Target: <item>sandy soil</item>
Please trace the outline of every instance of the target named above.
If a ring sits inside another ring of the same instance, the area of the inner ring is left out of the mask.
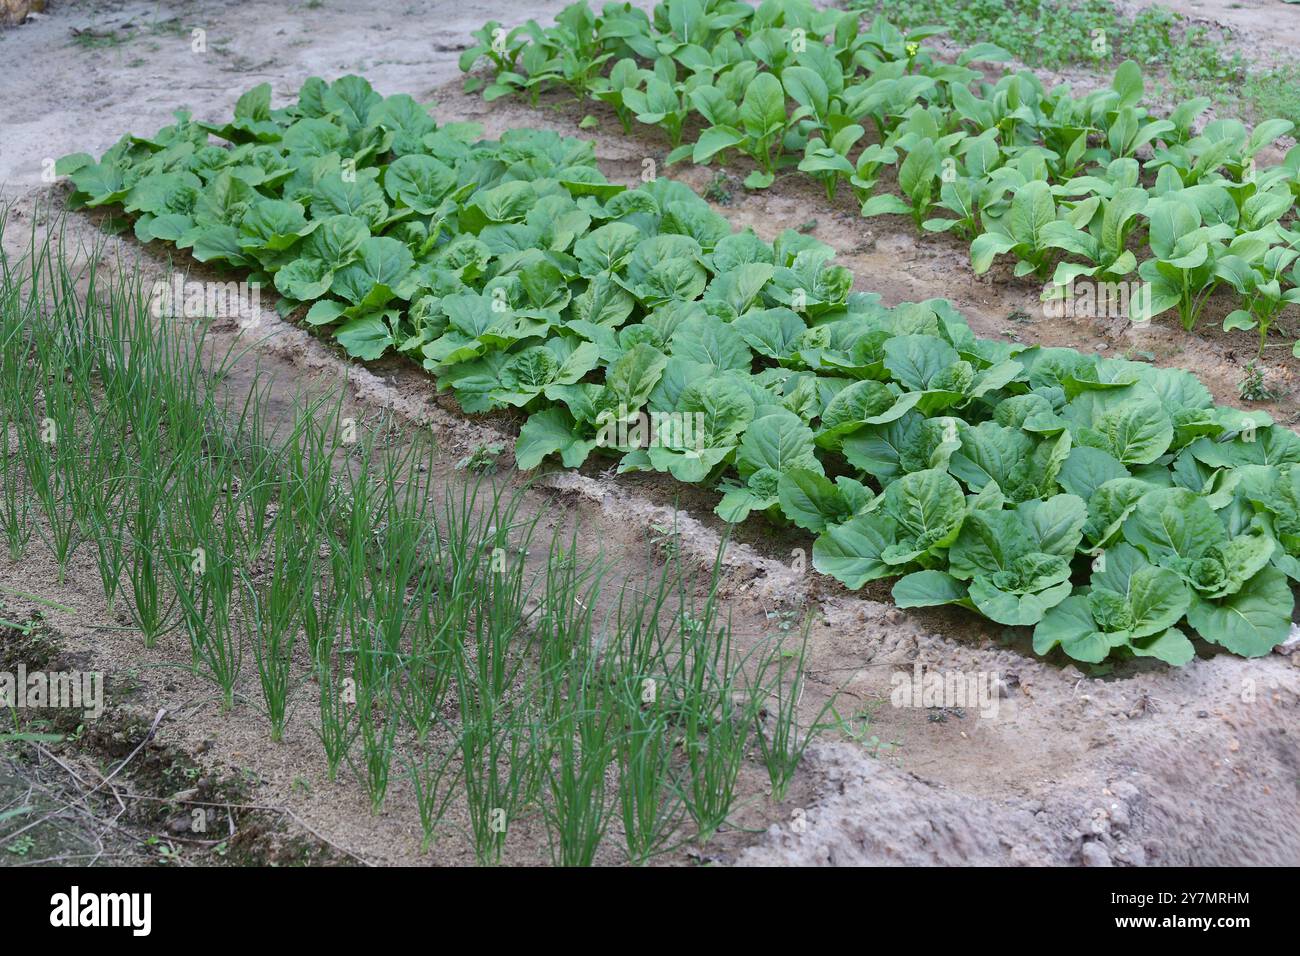
[[[841,713],[871,716],[814,747],[787,801],[775,806],[751,778],[733,828],[701,851],[681,850],[667,862],[828,863],[1212,864],[1300,862],[1300,746],[1300,656],[1249,661],[1208,653],[1181,670],[1132,663],[1099,678],[1031,655],[1025,632],[1009,633],[962,613],[904,613],[889,607],[884,589],[855,594],[791,565],[790,552],[811,542],[751,525],[727,551],[727,596],[739,631],[750,641],[772,632],[771,613],[808,607],[813,613],[813,678],[823,693],[842,687]],[[528,124],[575,134],[586,109],[552,99],[535,111],[505,100],[489,105],[462,93],[454,58],[483,20],[549,19],[562,3],[411,3],[398,8],[327,3],[318,8],[270,3],[59,3],[47,17],[0,35],[6,117],[0,130],[0,181],[28,216],[50,187],[40,181],[41,160],[75,150],[102,151],[127,130],[152,133],[181,104],[208,118],[226,115],[247,86],[270,80],[278,103],[294,94],[305,76],[363,72],[380,91],[439,101],[439,119],[477,119],[491,133]],[[179,660],[183,648],[165,641],[152,653],[105,615],[89,554],[84,552],[61,588],[47,561],[0,562],[0,582],[76,608],[73,614],[44,610],[60,641],[112,673],[130,674],[135,691],[123,706],[147,714],[170,709],[159,735],[214,768],[251,778],[257,803],[290,808],[327,840],[368,863],[469,862],[465,841],[448,837],[428,859],[417,856],[418,829],[408,788],[396,783],[385,812],[373,817],[352,781],[328,784],[311,727],[314,703],[305,698],[281,745],[267,742],[264,721],[250,703],[221,718],[211,688],[179,671],[151,667]],[[769,239],[785,228],[805,226],[840,250],[860,289],[880,292],[888,303],[943,295],[953,300],[981,334],[1119,353],[1130,349],[1199,373],[1222,402],[1232,401],[1250,343],[1212,331],[1190,337],[1160,322],[1146,331],[1040,318],[1036,290],[999,274],[976,280],[960,243],[916,236],[901,220],[862,220],[848,201],[829,206],[818,189],[789,174],[768,191],[750,195],[737,185],[725,215]],[[400,362],[349,365],[333,347],[267,313],[256,355],[285,408],[303,385],[342,390],[362,417],[393,408],[412,426],[432,427],[443,451],[440,472],[483,441],[509,439],[514,423],[506,416],[467,420],[416,369]],[[589,470],[550,475],[530,492],[529,505],[558,522],[576,520],[629,575],[655,570],[657,558],[645,543],[653,526],[677,519],[686,553],[711,559],[721,530],[708,495],[652,477],[618,478]],[[996,715],[889,705],[891,680],[916,668],[997,676],[1002,689]],[[613,180],[633,182],[645,156],[663,157],[664,145],[652,134],[622,138],[611,116],[593,134],[601,167]],[[1270,360],[1270,379],[1285,397],[1267,407],[1281,420],[1296,421],[1294,362]],[[545,860],[541,831],[523,834],[513,862]],[[161,252],[121,239],[112,248],[161,269]],[[669,172],[702,190],[715,171],[682,167]],[[91,30],[122,42],[94,47],[75,43],[72,30]],[[206,30],[207,53],[191,53],[191,27]],[[36,609],[17,598],[5,598],[7,617]],[[95,225],[79,215],[71,227],[89,237]],[[4,243],[25,242],[25,219]]]

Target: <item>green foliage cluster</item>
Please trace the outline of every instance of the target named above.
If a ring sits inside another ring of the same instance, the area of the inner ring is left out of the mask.
[[[1146,64],[1167,64],[1173,72],[1183,45],[1210,46],[1204,39],[1189,37],[1179,14],[1157,5],[1137,9],[1129,17],[1108,0],[916,0],[905,5],[891,6],[887,15],[902,31],[934,23],[943,23],[954,42],[968,44],[987,40],[999,44],[1025,64],[1057,69],[1074,64],[1112,64],[1128,57]],[[850,0],[845,7],[859,12],[886,13],[879,0]]]
[[[147,237],[165,214],[200,222],[217,199],[238,188],[246,199],[218,225],[231,263],[271,269],[291,308],[312,299],[308,321],[335,322],[340,345],[367,360],[394,346],[419,360],[469,413],[516,407],[528,414],[514,451],[519,468],[532,470],[550,455],[575,468],[593,454],[617,456],[619,471],[657,471],[722,492],[717,513],[735,523],[755,512],[815,534],[814,566],[852,588],[894,576],[901,607],[958,603],[1004,625],[1036,626],[1036,647],[1095,662],[1117,652],[1186,663],[1193,648],[1180,626],[1242,655],[1261,655],[1288,636],[1293,599],[1287,578],[1300,580],[1300,438],[1260,413],[1216,407],[1205,387],[1188,372],[1092,355],[978,339],[945,299],[885,308],[874,294],[851,292],[852,277],[816,239],[788,229],[771,244],[731,226],[687,187],[664,179],[631,190],[603,182],[580,143],[523,132],[500,144],[474,144],[444,128],[407,139],[401,157],[387,132],[345,140],[337,103],[324,116],[293,119],[301,104],[280,114],[286,139],[304,121],[336,149],[315,158],[320,197],[250,185],[173,128],[150,140],[128,140],[72,177],[86,203],[120,202],[141,214],[136,231]],[[188,206],[168,214],[142,207],[158,177],[185,176],[194,162],[212,170]],[[364,153],[370,197],[338,204],[327,198],[346,184],[332,171]],[[291,264],[314,259],[333,274],[301,295],[281,277]],[[396,172],[422,157],[439,150],[437,187]],[[305,222],[268,226],[265,205],[297,202]],[[346,255],[318,241],[327,232],[361,237]],[[1046,185],[1027,185],[1012,203],[1047,201]],[[362,88],[348,79],[306,90]],[[1099,248],[1114,248],[1108,228],[1099,234]],[[375,323],[375,334],[356,334],[361,322]]]
[[[391,348],[414,353],[443,334],[448,319],[432,304],[465,291],[504,241],[491,226],[527,218],[532,237],[543,223],[557,242],[567,242],[588,223],[577,209],[567,218],[553,201],[525,208],[534,196],[530,180],[564,183],[564,195],[608,195],[619,190],[596,172],[590,143],[535,130],[510,131],[499,141],[481,141],[475,124],[437,125],[426,110],[405,93],[383,98],[361,77],[347,75],[330,84],[310,77],[294,105],[272,111],[268,83],[241,96],[231,122],[219,125],[194,121],[185,111],[151,138],[125,136],[97,161],[83,153],[61,158],[56,168],[73,182],[72,206],[118,206],[135,217],[134,235],[144,242],[160,240],[190,251],[195,260],[248,269],[251,281],[279,291],[283,313],[309,302],[308,323],[330,327],[351,355],[372,360]],[[559,281],[556,270],[541,265],[542,250],[534,250],[498,280],[514,294],[542,296]],[[231,142],[232,149],[209,144],[210,134]],[[526,337],[526,323],[510,341]]]
[[[1013,255],[1016,273],[1053,280],[1044,297],[1060,295],[1080,279],[1147,283],[1136,318],[1148,319],[1173,310],[1186,330],[1194,329],[1211,294],[1226,289],[1239,298],[1223,327],[1258,331],[1261,351],[1282,312],[1300,299],[1300,232],[1295,229],[1294,203],[1300,192],[1300,148],[1275,167],[1257,168],[1255,157],[1294,129],[1291,120],[1267,119],[1252,130],[1228,118],[1196,126],[1211,100],[1194,96],[1162,118],[1145,106],[1145,83],[1136,61],[1124,61],[1109,87],[1076,97],[1066,83],[1047,91],[1032,71],[1006,73],[994,83],[970,64],[1006,60],[1010,54],[992,43],[977,43],[948,64],[922,42],[946,29],[929,25],[902,32],[880,17],[864,31],[855,12],[817,9],[806,0],[767,0],[755,7],[729,0],[664,0],[651,13],[612,3],[597,15],[583,1],[569,7],[545,30],[532,21],[509,32],[493,21],[474,35],[479,42],[461,57],[464,71],[486,60],[494,75],[483,91],[487,99],[558,86],[609,104],[628,128],[632,120],[666,129],[673,147],[668,161],[712,162],[740,152],[756,164],[745,185],[762,189],[780,169],[795,167],[822,182],[829,198],[847,185],[868,215],[903,214],[925,231],[951,233],[971,242],[973,270],[985,273],[999,255]],[[895,167],[896,193],[878,190],[885,167]],[[701,128],[693,141],[685,134],[698,122]]]

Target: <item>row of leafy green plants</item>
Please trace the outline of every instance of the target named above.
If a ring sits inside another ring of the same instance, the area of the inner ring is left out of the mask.
[[[182,655],[174,664],[212,682],[223,707],[260,706],[275,742],[293,719],[312,723],[331,779],[350,767],[378,813],[396,775],[408,777],[427,846],[458,826],[483,864],[538,849],[542,829],[556,864],[587,864],[620,837],[628,861],[641,864],[689,839],[707,841],[754,786],[749,763],[781,801],[825,708],[811,720],[802,712],[807,644],[777,633],[741,650],[717,601],[717,575],[698,593],[696,570],[671,560],[659,576],[615,582],[604,560],[582,557],[574,536],[537,534],[543,514],[524,511],[522,493],[486,480],[443,484],[429,443],[407,444],[389,422],[357,423],[344,418],[338,400],[302,397],[290,421],[273,421],[267,385],[255,380],[244,399],[221,389],[242,355],[219,347],[187,320],[158,322],[139,275],[113,275],[97,255],[73,267],[58,237],[50,247],[34,242],[27,257],[0,259],[0,531],[10,560],[22,561],[40,541],[63,575],[90,551],[110,613],[123,611],[146,645]]]
[[[973,270],[984,274],[999,256],[1012,256],[1015,275],[1052,279],[1045,297],[1063,295],[1081,276],[1097,282],[1142,281],[1148,285],[1134,317],[1146,321],[1173,309],[1185,330],[1193,330],[1216,290],[1236,296],[1237,307],[1224,317],[1224,330],[1257,330],[1261,353],[1285,310],[1300,299],[1300,231],[1295,230],[1294,203],[1300,192],[1300,150],[1292,149],[1280,165],[1257,169],[1255,156],[1294,129],[1290,120],[1269,119],[1249,131],[1238,120],[1220,119],[1195,127],[1211,100],[1191,98],[1162,118],[1145,106],[1143,74],[1131,59],[1118,68],[1111,86],[1077,97],[1065,83],[1048,91],[1032,72],[1006,73],[993,83],[970,64],[1006,60],[1010,54],[989,43],[977,43],[948,64],[923,42],[944,28],[923,26],[903,33],[879,17],[864,31],[857,12],[817,8],[808,0],[766,0],[755,7],[729,0],[664,0],[649,14],[625,4],[608,4],[598,15],[583,1],[566,8],[547,29],[532,21],[508,31],[494,20],[478,32],[459,64],[468,73],[484,62],[493,75],[466,80],[488,98],[560,88],[610,106],[629,131],[635,122],[665,129],[672,147],[667,160],[707,164],[741,154],[756,164],[744,185],[763,189],[781,169],[796,168],[821,182],[832,199],[840,188],[851,189],[865,216],[907,215],[924,231],[950,233],[970,243]],[[881,191],[884,174],[891,167],[898,192]]]
[[[1288,635],[1293,601],[1288,577],[1300,580],[1300,438],[1266,416],[1218,406],[1193,374],[1079,352],[979,339],[944,299],[886,309],[873,294],[851,293],[852,276],[819,241],[789,229],[770,244],[729,224],[686,186],[663,178],[631,190],[604,182],[582,143],[519,131],[500,143],[474,143],[446,128],[403,140],[384,131],[389,101],[355,95],[363,81],[348,77],[328,87],[310,79],[298,104],[276,113],[257,149],[285,156],[303,185],[247,187],[241,204],[222,205],[242,175],[248,143],[213,153],[187,119],[150,140],[128,139],[72,176],[79,202],[122,202],[145,237],[163,215],[183,216],[200,236],[221,231],[285,293],[284,309],[304,308],[308,323],[337,322],[334,333],[349,353],[370,360],[392,346],[420,361],[469,413],[516,408],[527,414],[514,453],[520,469],[534,469],[549,455],[574,468],[593,455],[617,457],[619,471],[657,471],[722,492],[717,514],[734,523],[755,512],[815,534],[813,564],[851,588],[897,576],[894,597],[902,607],[958,603],[1002,624],[1036,627],[1035,646],[1096,663],[1115,653],[1186,663],[1194,649],[1181,627],[1239,654],[1262,655]],[[156,183],[186,174],[207,182],[184,190],[186,211],[159,212]],[[338,168],[356,162],[356,202],[340,212]],[[299,289],[284,272],[330,268],[331,285]],[[340,149],[315,157],[295,151],[304,128]],[[107,197],[93,192],[106,175],[119,184]],[[413,188],[407,170],[438,170]],[[330,238],[350,234],[358,239],[345,253]],[[272,213],[287,219],[265,236]]]

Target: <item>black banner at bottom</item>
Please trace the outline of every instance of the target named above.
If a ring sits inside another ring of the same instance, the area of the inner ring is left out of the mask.
[[[822,929],[841,922],[846,933],[861,934],[865,919],[902,929],[911,916],[927,944],[947,938],[986,941],[990,925],[1014,924],[1018,936],[1037,928],[1086,936],[1115,934],[1139,936],[1201,934],[1222,939],[1259,929],[1279,931],[1290,924],[1287,901],[1295,872],[1269,869],[1001,869],[739,870],[724,874],[661,869],[558,873],[542,870],[338,869],[44,869],[0,868],[0,892],[12,940],[37,935],[100,937],[129,945],[193,943],[231,932],[273,940],[281,935],[298,943],[373,944],[377,920],[390,927],[412,918],[424,924],[450,919],[459,933],[483,931],[499,944],[503,932],[515,927],[534,940],[561,916],[569,930],[628,933],[630,919],[646,928],[671,929],[671,920],[682,919],[682,928],[722,917],[743,936],[747,926],[768,943],[774,918],[806,920],[816,912]]]

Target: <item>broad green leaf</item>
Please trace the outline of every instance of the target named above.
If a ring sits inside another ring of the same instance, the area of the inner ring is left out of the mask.
[[[1178,561],[1192,561],[1203,556],[1210,547],[1227,543],[1227,531],[1204,499],[1186,489],[1168,488],[1149,491],[1139,501],[1132,515],[1123,524],[1123,534],[1127,541],[1144,552],[1150,560],[1162,564]]]
[[[368,361],[377,360],[394,343],[389,326],[380,315],[368,314],[348,320],[335,329],[335,338],[350,356]]]
[[[664,353],[650,345],[642,343],[625,352],[606,372],[606,385],[617,399],[619,405],[628,412],[632,412],[644,405],[666,367],[668,360]]]
[[[1149,638],[1133,640],[1128,646],[1136,656],[1153,657],[1173,666],[1184,666],[1195,657],[1195,650],[1190,640],[1176,627],[1169,630]]]
[[[1258,657],[1267,654],[1273,647],[1287,639],[1290,632],[1294,598],[1285,574],[1272,566],[1260,572],[1237,593],[1218,601],[1206,601],[1195,597],[1187,613],[1188,624],[1203,639],[1246,657]]]
[[[947,473],[937,469],[927,469],[905,475],[892,483],[884,491],[883,509],[925,549],[947,547],[955,541],[963,523],[966,513],[965,498],[958,483]]]
[[[935,570],[922,570],[903,576],[895,584],[891,593],[895,604],[901,608],[929,607],[968,602],[966,585],[946,573]]]
[[[1047,612],[1035,628],[1033,636],[1033,650],[1039,654],[1046,654],[1059,645],[1065,653],[1073,659],[1093,663],[1100,663],[1110,653],[1111,645],[1106,636],[1096,629],[1087,599],[1081,596],[1071,596]]]
[[[817,474],[823,474],[823,467],[815,455],[812,430],[793,413],[781,410],[753,420],[746,429],[737,452],[736,467],[742,478],[761,468],[769,468],[780,474],[796,468],[810,470]]]
[[[792,468],[781,474],[778,487],[779,500],[783,513],[800,527],[815,533],[821,533],[830,525],[838,524],[852,517],[852,509],[837,486],[818,472],[802,468]]]
[[[785,93],[779,80],[771,73],[761,72],[755,77],[746,90],[740,111],[741,121],[746,132],[753,137],[767,137],[783,128],[786,122]]]
[[[398,158],[387,169],[384,180],[384,189],[392,199],[400,201],[424,215],[434,215],[438,210],[443,200],[457,184],[456,175],[453,169],[433,157],[415,154],[410,154]]]
[[[834,577],[851,590],[859,589],[868,582],[898,574],[897,569],[883,561],[882,554],[896,543],[896,526],[890,517],[874,514],[860,515],[841,525],[830,527],[816,539],[813,549],[813,565],[816,570]]]
[[[576,424],[570,414],[563,408],[551,407],[533,414],[522,426],[515,450],[516,464],[522,470],[530,470],[538,466],[545,457],[551,454],[559,454],[565,467],[576,467],[582,463],[596,444],[594,440],[585,440],[579,437]]]

